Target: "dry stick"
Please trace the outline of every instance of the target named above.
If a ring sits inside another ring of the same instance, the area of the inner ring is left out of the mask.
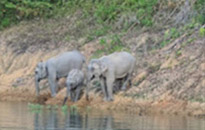
[[[167,47],[166,46],[163,50],[162,48],[162,52],[167,52],[167,53],[177,45],[177,43],[181,43],[178,41],[180,41],[188,35],[187,33],[181,36],[181,37],[177,39],[171,44]]]
[[[179,6],[175,7],[173,11],[172,11],[165,21],[166,24],[168,20],[171,19],[172,16],[178,8],[178,7]]]
[[[136,22],[130,26],[130,27],[127,32],[131,31],[137,24],[139,24],[138,20],[137,22]]]

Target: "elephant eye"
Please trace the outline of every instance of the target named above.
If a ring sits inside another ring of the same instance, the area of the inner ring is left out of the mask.
[[[70,83],[71,88],[73,85],[73,83]]]
[[[38,74],[38,71],[35,71],[35,74]]]

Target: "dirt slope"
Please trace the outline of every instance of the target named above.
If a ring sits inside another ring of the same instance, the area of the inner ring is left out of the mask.
[[[115,95],[115,101],[107,103],[102,101],[101,95],[91,94],[91,99],[88,103],[84,97],[75,105],[81,106],[85,106],[89,105],[96,108],[118,110],[124,110],[140,114],[143,113],[157,112],[164,113],[178,113],[194,115],[205,115],[205,38],[200,36],[199,35],[197,29],[188,35],[186,34],[182,35],[163,48],[153,48],[158,43],[161,36],[161,32],[140,32],[142,33],[129,32],[121,38],[126,45],[136,57],[137,63],[133,80],[133,86],[125,92],[121,92]],[[50,98],[50,93],[47,82],[46,80],[41,83],[42,89],[40,97],[35,97],[34,76],[34,69],[36,65],[40,60],[44,60],[68,50],[78,49],[89,59],[95,51],[99,50],[101,47],[98,39],[85,44],[85,39],[81,38],[77,39],[74,38],[68,41],[65,40],[67,35],[72,33],[73,27],[67,22],[75,22],[75,18],[69,18],[59,22],[54,20],[46,21],[36,21],[21,23],[20,25],[9,28],[0,33],[0,100],[7,101],[22,101],[37,102],[49,104],[61,104],[65,93],[65,88],[60,91],[56,98]],[[66,86],[63,79],[58,83],[61,87]],[[73,103],[67,103],[70,105]]]

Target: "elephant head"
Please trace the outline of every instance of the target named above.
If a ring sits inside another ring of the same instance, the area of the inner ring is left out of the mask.
[[[42,62],[39,62],[36,67],[35,72],[35,81],[36,93],[38,97],[39,93],[39,90],[40,92],[39,85],[40,80],[41,80],[47,77],[47,72],[48,74],[47,70],[46,63]]]
[[[76,86],[76,82],[72,80],[68,80],[67,82],[66,80],[66,85],[69,90],[70,91],[76,88],[77,84]]]
[[[95,59],[91,60],[88,66],[88,81],[90,81],[95,78],[99,78],[100,76],[104,75],[108,68],[106,64],[102,61],[101,61],[98,59]]]

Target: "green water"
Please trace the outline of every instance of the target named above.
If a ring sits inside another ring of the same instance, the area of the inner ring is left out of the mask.
[[[65,130],[123,130],[205,130],[205,119],[199,119],[192,117],[170,116],[141,116],[133,114],[116,112],[106,112],[95,110],[91,110],[84,112],[71,112],[68,110],[63,112],[62,109],[52,109],[32,110],[29,108],[27,103],[4,102],[0,102],[0,130]]]

